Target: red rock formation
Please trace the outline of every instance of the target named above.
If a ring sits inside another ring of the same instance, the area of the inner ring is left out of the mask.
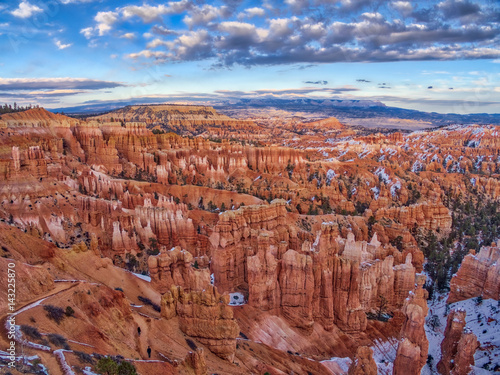
[[[254,206],[242,207],[235,211],[228,211],[219,215],[219,220],[210,237],[211,254],[213,258],[211,269],[215,276],[215,284],[223,291],[230,291],[235,290],[246,283],[245,273],[247,256],[253,256],[252,242],[257,241],[258,231],[252,237],[252,230],[264,229],[270,231],[276,232],[277,236],[273,237],[273,242],[289,241],[289,234],[285,225],[286,209],[284,201],[277,200],[268,206]]]
[[[425,275],[416,274],[416,285],[414,290],[405,301],[402,311],[405,315],[405,320],[401,332],[401,338],[398,347],[394,363],[393,374],[396,375],[402,374],[411,375],[415,375],[419,374],[427,359],[428,349],[429,344],[425,332],[425,318],[428,312],[427,303],[427,292],[423,287],[426,278]]]
[[[483,246],[477,256],[472,253],[468,254],[463,260],[458,272],[452,278],[450,284],[450,293],[447,302],[451,303],[479,296],[500,300],[500,242],[491,246]]]
[[[466,329],[463,333],[458,344],[457,350],[457,354],[454,359],[454,365],[451,374],[456,375],[465,375],[471,373],[471,366],[475,364],[474,355],[479,345],[477,338],[472,332]]]
[[[158,256],[150,256],[148,259],[148,266],[152,282],[157,290],[163,294],[170,290],[172,286],[181,286],[186,292],[192,290],[201,290],[207,288],[210,284],[210,273],[208,269],[198,269],[194,268],[193,256],[188,252],[179,247],[175,247],[169,251],[163,249]]]
[[[430,204],[426,203],[412,205],[407,207],[402,207],[384,208],[377,210],[375,216],[377,220],[387,217],[393,218],[409,229],[413,228],[416,224],[419,227],[432,230],[441,229],[447,229],[451,228],[452,220],[450,212],[442,203],[434,204]]]
[[[162,317],[170,319],[177,315],[179,318],[179,325],[181,330],[188,335],[195,338],[200,342],[205,345],[214,353],[220,357],[231,361],[234,359],[234,355],[236,348],[236,338],[239,334],[240,330],[236,321],[233,317],[233,313],[232,308],[228,306],[229,300],[229,295],[220,295],[215,287],[209,285],[206,290],[186,292],[180,287],[172,287],[170,291],[164,294],[161,301]]]
[[[312,257],[304,254],[300,254],[293,250],[289,250],[283,255],[282,262],[282,268],[280,273],[279,280],[281,291],[281,305],[283,315],[291,321],[293,325],[303,328],[310,328],[314,323],[312,311],[312,302],[314,286],[313,267]]]
[[[454,366],[454,359],[457,353],[458,344],[462,336],[463,329],[465,328],[466,322],[465,320],[466,312],[462,310],[452,310],[448,316],[447,321],[447,325],[444,334],[444,338],[441,344],[441,359],[437,365],[437,368],[440,374],[449,374]]]
[[[183,364],[192,371],[194,375],[204,375],[208,374],[208,370],[205,357],[204,349],[199,347],[195,349],[195,351],[188,353],[184,359]]]
[[[373,358],[373,351],[371,348],[364,346],[360,346],[357,350],[355,358],[350,366],[348,371],[348,375],[377,375],[377,366],[375,361]]]
[[[260,232],[258,239],[258,247],[256,255],[247,257],[247,267],[248,289],[249,294],[248,299],[248,303],[253,306],[257,307],[264,311],[270,311],[274,313],[279,313],[279,309],[281,304],[281,292],[277,281],[280,270],[279,262],[271,252],[269,242],[269,234],[266,232]]]
[[[361,306],[359,293],[360,283],[360,279],[359,262],[336,256],[334,258],[333,281],[333,306],[335,323],[338,327],[347,332],[351,332],[362,331],[366,329],[367,321],[366,315]]]

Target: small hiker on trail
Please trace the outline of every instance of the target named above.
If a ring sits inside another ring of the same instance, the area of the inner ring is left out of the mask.
[[[141,334],[141,329],[138,325],[137,330],[138,336],[142,335]]]
[[[151,358],[151,354],[152,350],[150,347],[149,345],[147,349],[148,357]]]

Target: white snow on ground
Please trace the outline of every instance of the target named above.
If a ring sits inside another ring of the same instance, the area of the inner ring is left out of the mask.
[[[235,293],[230,293],[230,300],[229,305],[232,306],[240,306],[246,304],[243,294],[242,294],[238,292],[233,292]]]
[[[329,169],[326,174],[326,183],[329,185],[331,182],[336,176],[335,172],[331,169]]]
[[[333,357],[329,360],[324,360],[319,362],[322,363],[328,366],[328,362],[333,362],[337,364],[340,368],[343,371],[347,372],[352,362],[352,360],[348,357]]]
[[[386,184],[388,184],[392,181],[391,180],[384,167],[378,167],[374,173],[376,175]]]
[[[401,183],[398,179],[390,188],[391,195],[394,197],[397,197],[397,190],[398,192],[401,188]]]
[[[71,352],[63,349],[58,349],[53,352],[60,364],[63,370],[64,375],[76,375],[75,373],[66,361],[65,357],[64,352]]]
[[[84,368],[86,369],[82,369],[83,374],[86,375],[98,375],[98,374],[91,371],[91,367],[89,366],[88,366],[86,367]]]
[[[92,345],[88,344],[72,340],[68,339],[69,342],[73,342],[73,343],[81,345],[91,347],[95,347]]]
[[[411,169],[412,172],[416,172],[421,171],[423,166],[422,163],[421,164],[418,160],[416,161],[415,161]]]
[[[148,282],[151,282],[151,277],[149,276],[136,273],[131,272],[133,275],[139,278]]]
[[[477,305],[477,300],[475,298],[454,303],[449,305],[449,311],[458,309],[462,309],[466,311],[466,326],[477,336],[480,346],[475,355],[475,366],[473,370],[475,374],[490,374],[498,364],[500,367],[500,307],[498,301],[490,299],[483,300],[481,304]],[[443,339],[447,321],[446,308],[446,301],[449,294],[437,294],[429,304],[429,313],[427,317],[426,332],[429,343],[429,353],[433,358],[431,366],[426,364],[422,370],[421,375],[436,374],[436,366],[441,357],[441,350],[440,346]],[[432,315],[436,315],[439,320],[438,326],[434,329],[429,325]]]
[[[393,363],[396,357],[396,353],[398,344],[398,340],[395,338],[391,338],[386,341],[376,340],[371,348],[373,351],[373,357],[377,365],[377,373],[380,375],[388,375],[392,374],[393,368]]]

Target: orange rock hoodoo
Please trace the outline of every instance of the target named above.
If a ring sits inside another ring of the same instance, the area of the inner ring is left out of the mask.
[[[402,254],[393,248],[382,246],[375,235],[370,243],[356,240],[351,232],[346,239],[331,236],[333,224],[324,224],[315,239],[305,240],[300,247],[297,242],[298,230],[286,223],[285,218],[287,214],[284,201],[276,200],[269,206],[242,207],[238,210],[221,214],[210,238],[212,260],[211,267],[217,287],[226,292],[241,290],[248,294],[248,302],[251,306],[276,314],[282,314],[296,327],[309,328],[317,320],[327,329],[332,329],[334,324],[346,332],[359,332],[364,330],[367,324],[366,313],[376,310],[382,295],[390,308],[401,307],[409,291],[413,290],[415,270],[411,262],[411,254],[407,255],[406,262],[394,265],[394,259],[401,260]]]
[[[458,272],[452,278],[450,284],[450,294],[447,302],[451,303],[475,297],[481,296],[486,299],[491,298],[498,300],[500,299],[500,242],[491,246],[484,246],[477,255],[471,254],[467,255],[463,260]]]
[[[470,366],[474,364],[474,355],[478,345],[477,337],[465,327],[465,323],[466,312],[462,310],[454,310],[449,314],[443,340],[441,344],[441,361],[436,365],[440,374],[448,374],[465,375],[470,372]]]
[[[161,313],[163,318],[170,319],[178,315],[181,330],[188,335],[195,338],[220,357],[231,361],[233,360],[236,347],[236,338],[239,334],[240,330],[236,321],[233,317],[233,313],[232,308],[228,305],[229,301],[229,295],[220,295],[214,286],[209,285],[202,291],[193,291],[189,292],[180,287],[173,286],[170,291],[163,295],[161,303]]]
[[[401,332],[401,338],[397,349],[396,358],[394,362],[393,375],[405,374],[414,375],[419,374],[427,359],[429,343],[425,333],[425,318],[428,312],[427,301],[427,292],[423,287],[426,277],[426,275],[416,274],[416,285],[414,290],[405,301],[402,311],[405,315],[405,320]]]

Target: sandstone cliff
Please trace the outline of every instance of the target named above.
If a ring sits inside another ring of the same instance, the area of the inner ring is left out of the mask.
[[[450,313],[447,320],[447,324],[444,335],[445,336],[441,344],[441,350],[442,354],[441,359],[437,366],[437,368],[440,374],[447,374],[466,375],[471,371],[470,365],[474,365],[474,354],[479,345],[476,336],[464,326],[466,325],[465,318],[466,314],[465,311],[457,310]]]
[[[426,277],[417,273],[415,288],[406,299],[402,310],[405,315],[405,320],[401,332],[401,338],[397,349],[396,358],[394,362],[393,375],[405,374],[414,375],[419,374],[427,359],[429,343],[425,333],[425,318],[428,312],[427,303],[427,292],[423,287]]]
[[[170,291],[163,295],[161,303],[162,317],[168,320],[178,315],[180,328],[183,332],[199,341],[206,346],[214,353],[220,357],[231,361],[233,360],[236,347],[236,339],[240,331],[237,322],[234,320],[232,308],[228,306],[229,300],[229,295],[220,295],[215,287],[210,285],[204,291],[186,291],[181,287],[177,287],[173,286]]]
[[[484,246],[476,256],[472,253],[464,258],[458,271],[451,280],[450,285],[450,294],[447,302],[451,303],[475,297],[481,296],[486,299],[491,298],[498,300],[500,299],[500,244],[496,243],[491,246]]]
[[[348,375],[377,375],[377,366],[373,357],[373,351],[370,347],[360,346],[357,350],[356,355],[348,371]]]

